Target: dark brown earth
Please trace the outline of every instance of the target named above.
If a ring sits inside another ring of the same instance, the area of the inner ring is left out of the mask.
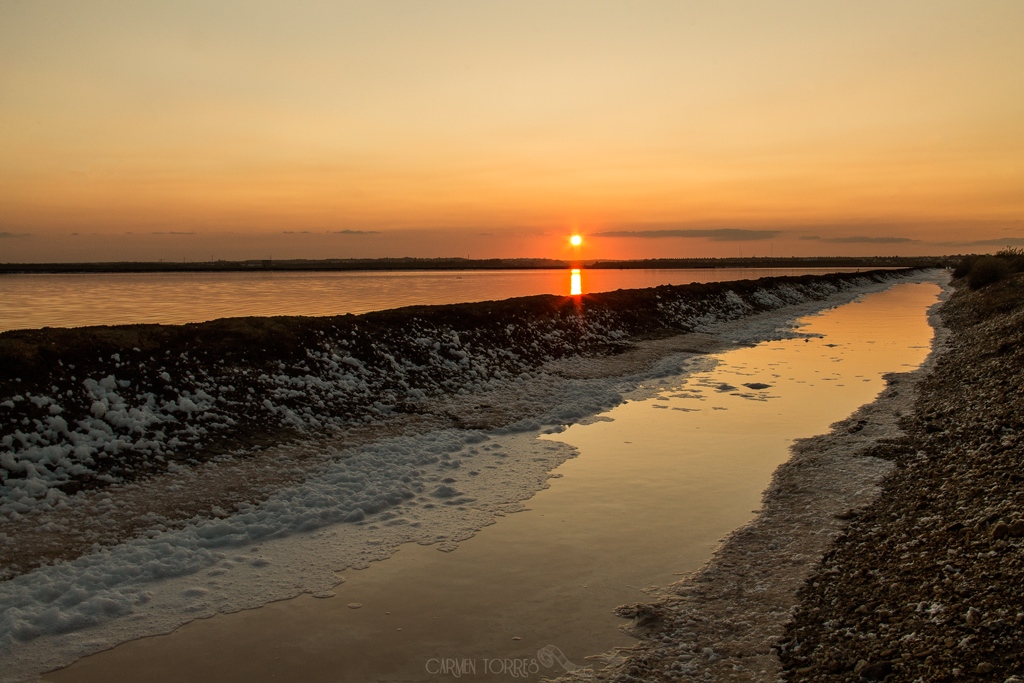
[[[799,608],[777,648],[788,681],[1008,681],[1024,674],[1024,402],[1024,274],[972,291],[962,284],[942,310],[943,323],[951,330],[949,349],[920,387],[916,410],[902,421],[906,436],[878,447],[871,455],[893,461],[896,467],[884,483],[882,496],[850,524],[801,591]]]

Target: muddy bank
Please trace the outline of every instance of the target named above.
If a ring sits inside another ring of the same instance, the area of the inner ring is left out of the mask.
[[[595,658],[603,667],[594,674],[581,672],[559,680],[589,679],[612,681],[777,681],[782,669],[777,652],[801,589],[845,528],[869,507],[881,492],[879,486],[894,465],[882,456],[903,433],[901,421],[913,408],[920,387],[946,349],[947,330],[942,326],[935,307],[928,318],[937,331],[934,347],[926,362],[914,372],[886,375],[887,388],[877,399],[835,425],[830,433],[799,441],[793,448],[793,458],[776,470],[759,514],[751,523],[731,533],[705,567],[667,588],[651,602],[620,607],[619,615],[631,620],[626,630],[642,640],[636,647]]]

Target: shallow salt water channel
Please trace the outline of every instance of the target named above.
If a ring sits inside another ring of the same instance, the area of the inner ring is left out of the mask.
[[[691,372],[653,380],[627,395],[627,402],[591,420],[536,439],[529,434],[498,436],[471,447],[474,466],[529,441],[538,458],[562,441],[578,449],[578,456],[557,466],[549,486],[526,501],[527,511],[503,516],[449,553],[432,546],[405,543],[390,559],[338,574],[344,581],[327,600],[305,595],[254,609],[192,622],[167,635],[131,641],[44,677],[53,681],[145,680],[150,681],[350,681],[537,680],[562,673],[565,666],[599,666],[589,656],[635,642],[616,629],[622,622],[610,613],[619,604],[648,600],[644,588],[667,585],[706,562],[719,539],[751,519],[774,469],[787,459],[794,439],[816,435],[872,399],[884,388],[884,373],[909,371],[925,360],[932,335],[925,313],[940,291],[934,283],[902,284],[800,321],[800,332],[817,336],[769,342],[697,359]],[[305,552],[320,556],[329,530],[299,538]]]

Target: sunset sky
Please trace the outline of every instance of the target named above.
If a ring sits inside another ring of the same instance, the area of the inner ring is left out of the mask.
[[[1024,244],[1024,2],[891,2],[506,0],[230,1],[0,0],[0,262],[112,260],[379,257],[384,256],[565,257],[571,232],[582,233],[584,258],[978,253]]]

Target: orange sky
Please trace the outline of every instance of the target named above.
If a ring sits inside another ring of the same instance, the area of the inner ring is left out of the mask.
[[[1024,243],[1024,2],[820,2],[548,1],[184,2],[164,3],[9,0],[0,4],[0,262],[94,260],[401,256],[564,257],[573,228],[585,234],[584,258],[848,254],[931,254],[985,251]]]

